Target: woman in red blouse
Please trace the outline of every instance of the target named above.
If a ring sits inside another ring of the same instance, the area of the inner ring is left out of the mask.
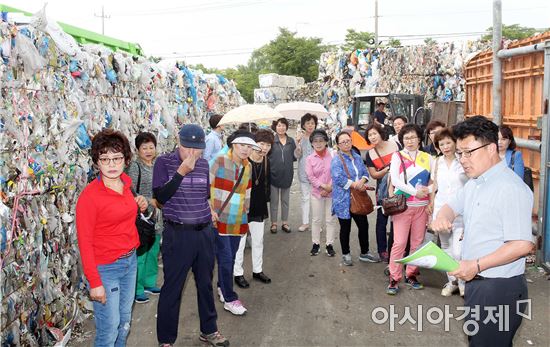
[[[99,171],[98,177],[88,184],[79,196],[76,208],[76,221],[79,249],[84,273],[89,283],[90,298],[93,302],[96,329],[95,346],[125,346],[130,327],[132,303],[134,299],[137,269],[137,263],[135,251],[139,244],[139,238],[135,224],[138,208],[143,212],[147,207],[147,200],[141,196],[134,197],[131,188],[131,178],[123,172],[125,166],[129,164],[131,159],[131,150],[127,138],[120,132],[105,128],[93,138],[91,153],[93,164]]]
[[[365,134],[366,141],[370,145],[375,146],[366,153],[366,165],[371,177],[377,179],[377,190],[376,193],[377,197],[382,193],[378,188],[383,189],[387,189],[387,185],[380,185],[388,173],[392,155],[399,149],[396,143],[388,140],[388,135],[380,125],[373,122],[367,128]],[[386,232],[388,217],[383,214],[381,209],[377,209],[376,231],[377,243],[379,256],[381,260],[387,263],[389,260],[389,256],[387,247]]]

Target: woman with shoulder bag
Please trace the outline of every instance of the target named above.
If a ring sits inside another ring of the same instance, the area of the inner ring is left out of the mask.
[[[134,197],[131,190],[131,178],[123,172],[125,166],[129,164],[132,154],[128,140],[121,132],[110,129],[105,129],[95,135],[92,141],[91,155],[94,166],[100,171],[98,177],[88,184],[79,196],[76,207],[76,226],[80,256],[84,273],[88,281],[90,299],[93,304],[96,331],[94,346],[125,346],[130,329],[132,308],[135,292],[137,266],[136,251],[140,243],[136,227],[136,217],[139,211],[144,212],[147,208],[147,200],[142,196]]]
[[[432,196],[432,201],[428,207],[428,211],[435,218],[440,209],[451,200],[464,185],[468,179],[464,172],[463,168],[455,154],[456,146],[456,140],[449,128],[444,128],[437,133],[433,142],[435,147],[442,155],[435,160],[434,167],[432,171],[432,178],[434,185]],[[461,239],[464,228],[462,216],[458,216],[453,222],[452,228],[451,232],[439,233],[442,249],[459,262],[461,253]],[[464,295],[464,289],[465,285],[464,281],[459,281],[453,276],[447,275],[448,280],[441,292],[441,296],[450,296],[459,289],[461,297]]]
[[[135,139],[135,146],[137,150],[137,158],[129,166],[127,170],[128,175],[132,178],[132,187],[136,193],[143,195],[149,202],[149,209],[143,214],[151,220],[157,219],[160,215],[152,198],[152,175],[154,163],[157,155],[156,148],[157,141],[155,136],[151,133],[145,132],[140,132]],[[160,295],[160,289],[157,285],[158,269],[158,256],[160,249],[160,241],[162,233],[162,223],[158,222],[155,225],[155,236],[152,245],[142,245],[143,247],[138,248],[137,257],[137,273],[135,303],[145,303],[149,302],[148,294],[155,295]]]
[[[399,290],[398,285],[402,277],[403,265],[394,261],[403,257],[407,243],[410,237],[410,253],[415,252],[424,239],[428,219],[427,208],[430,198],[431,187],[429,187],[432,162],[432,156],[420,150],[422,131],[416,124],[406,124],[399,133],[399,141],[404,144],[404,149],[393,154],[390,166],[390,172],[391,182],[394,187],[394,194],[400,194],[405,196],[407,209],[400,213],[393,215],[394,241],[390,254],[390,268],[389,285],[385,293],[395,296]],[[423,285],[417,281],[417,266],[407,266],[405,283],[414,289],[422,289]]]
[[[368,227],[367,215],[360,215],[351,212],[351,191],[354,190],[361,192],[367,192],[368,173],[360,156],[352,151],[352,142],[350,133],[343,131],[336,135],[336,140],[339,150],[332,160],[331,165],[331,175],[333,184],[332,199],[332,213],[337,216],[340,226],[340,241],[342,249],[342,254],[343,264],[347,266],[353,265],[349,243],[349,238],[351,230],[351,219],[353,218],[359,230],[359,240],[361,251],[359,258],[360,261],[375,262],[377,258],[369,252]]]
[[[388,140],[388,135],[381,126],[375,123],[371,123],[367,128],[365,134],[366,141],[370,145],[375,146],[366,153],[366,165],[371,177],[377,179],[377,189],[376,193],[377,199],[377,205],[381,204],[381,197],[387,188],[390,164],[393,153],[397,151],[398,147],[396,143]],[[378,251],[380,259],[388,264],[389,260],[388,243],[387,245],[386,232],[387,224],[389,217],[383,214],[382,209],[377,209],[376,232]]]

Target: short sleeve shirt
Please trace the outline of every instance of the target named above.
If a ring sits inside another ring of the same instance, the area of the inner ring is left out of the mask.
[[[533,194],[528,186],[511,170],[510,170],[502,160],[476,179],[470,179],[449,204],[456,215],[462,214],[464,219],[464,236],[462,248],[462,260],[472,260],[485,256],[495,251],[509,241],[523,240],[532,242],[532,221],[531,216],[533,205]],[[523,257],[513,262],[484,270],[479,275],[490,278],[508,278],[523,274],[525,269],[525,260]]]

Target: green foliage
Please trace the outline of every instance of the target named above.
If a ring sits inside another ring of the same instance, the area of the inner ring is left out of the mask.
[[[429,37],[425,39],[424,42],[427,45],[435,45],[437,43],[433,38]]]
[[[215,73],[224,75],[228,79],[234,80],[241,95],[247,102],[253,103],[253,92],[255,88],[259,88],[258,75],[266,73],[275,73],[283,75],[290,75],[303,77],[307,83],[316,79],[318,75],[318,66],[321,53],[335,47],[329,46],[325,46],[321,44],[321,39],[313,37],[308,38],[302,37],[296,37],[296,33],[284,28],[279,28],[279,33],[276,38],[258,49],[254,50],[247,64],[223,70],[207,68],[201,64],[190,66],[195,69],[200,69],[206,73]]]
[[[390,38],[388,42],[387,46],[394,47],[398,47],[402,46],[400,39]]]
[[[357,49],[363,49],[371,47],[374,45],[374,33],[366,32],[358,32],[353,29],[347,29],[347,33],[345,37],[345,41],[341,48],[345,51],[351,51]]]
[[[521,26],[518,24],[507,25],[503,24],[502,27],[502,37],[508,39],[513,40],[517,40],[527,38],[534,35],[536,33],[542,31],[535,28]],[[482,40],[488,41],[492,40],[492,35],[493,27],[486,28],[487,35],[482,36]],[[549,29],[545,29],[544,32]]]
[[[286,28],[279,28],[279,34],[276,38],[260,48],[254,51],[248,65],[261,73],[268,72],[272,72],[283,75],[290,75],[303,77],[308,82],[315,80],[318,74],[318,65],[320,56],[325,48],[321,43],[321,39],[313,37],[308,38],[300,37],[296,37],[296,32],[291,31]]]

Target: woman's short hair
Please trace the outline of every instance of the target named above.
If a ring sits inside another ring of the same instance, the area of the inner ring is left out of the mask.
[[[500,133],[503,138],[506,139],[511,140],[507,149],[514,150],[516,149],[517,145],[511,128],[505,125],[501,125],[499,128]]]
[[[311,120],[314,120],[315,125],[315,129],[317,127],[318,123],[318,117],[315,115],[308,113],[305,114],[305,115],[301,117],[300,124],[301,127],[304,131],[305,129],[305,123]],[[288,126],[287,127],[288,129]]]
[[[280,118],[275,121],[274,120],[271,127],[273,131],[276,131],[276,128],[279,123],[284,124],[284,126],[285,124],[287,131],[289,127],[289,123],[287,119],[285,118]]]
[[[267,129],[259,129],[255,134],[254,139],[257,143],[262,142],[268,143],[272,145],[273,145],[274,141],[274,137],[273,132]]]
[[[135,146],[139,151],[140,146],[145,143],[152,142],[156,148],[157,142],[156,138],[153,133],[147,132],[141,132],[136,136],[135,141]]]
[[[218,127],[218,123],[219,123],[223,116],[218,114],[214,114],[210,116],[209,120],[209,124],[212,130]]]
[[[339,140],[341,136],[346,135],[351,138],[351,134],[347,131],[340,131],[336,136],[335,138],[336,144],[339,144],[340,141]]]
[[[238,128],[238,130],[245,130],[255,134],[258,130],[259,129],[257,124],[253,122],[247,122],[245,123],[241,123]]]
[[[129,165],[132,157],[132,153],[128,139],[122,132],[111,129],[104,129],[93,137],[92,142],[91,154],[93,163],[97,165],[100,155],[108,152],[121,153],[123,154],[125,161],[125,165]]]
[[[399,142],[404,145],[403,139],[404,135],[411,132],[415,132],[419,140],[419,145],[422,138],[422,131],[420,127],[418,125],[408,123],[410,124],[405,124],[400,131],[398,135]]]
[[[387,141],[389,137],[387,133],[381,125],[375,122],[371,122],[367,127],[365,131],[365,135],[364,136],[366,141],[368,145],[372,145],[368,137],[368,135],[369,131],[374,129],[378,132],[381,137],[383,141]]]
[[[426,127],[426,133],[430,134],[429,133],[429,132],[438,127],[446,128],[444,127],[446,127],[445,123],[442,122],[437,120],[433,120],[428,123]]]
[[[445,128],[437,132],[437,133],[434,138],[434,145],[436,149],[440,150],[439,146],[439,142],[444,139],[449,137],[452,141],[456,143],[456,139],[453,134],[451,129],[449,128]]]

